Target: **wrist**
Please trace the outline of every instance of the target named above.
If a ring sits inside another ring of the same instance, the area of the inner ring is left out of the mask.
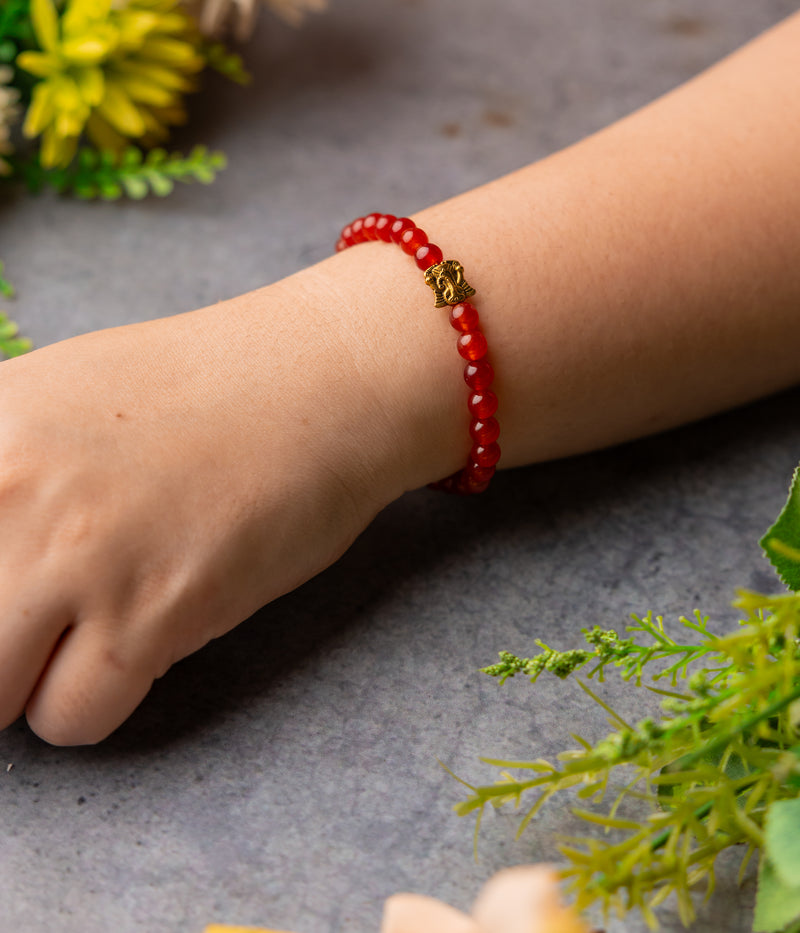
[[[431,293],[422,274],[402,251],[373,241],[335,255],[297,276],[304,289],[309,289],[335,319],[350,371],[344,378],[353,378],[366,407],[361,412],[361,429],[366,447],[363,453],[387,489],[389,501],[405,492],[452,474],[464,464],[470,444],[465,399],[466,387],[462,378],[463,362],[455,350],[455,335],[448,323],[447,308],[434,309]]]
[[[207,310],[219,318],[218,329],[225,332],[230,354],[247,359],[247,392],[266,418],[276,403],[292,411],[287,423],[285,410],[279,419],[289,434],[282,443],[296,446],[296,456],[321,462],[375,512],[407,491],[448,476],[464,464],[469,446],[463,363],[456,352],[446,309],[435,309],[422,275],[403,254],[382,244],[370,243],[337,255],[279,282]]]

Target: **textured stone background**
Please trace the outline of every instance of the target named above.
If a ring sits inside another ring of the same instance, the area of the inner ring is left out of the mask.
[[[551,806],[523,839],[514,841],[514,814],[487,817],[474,863],[471,823],[451,814],[463,790],[437,765],[437,757],[469,780],[489,780],[493,773],[477,756],[552,756],[576,727],[590,737],[605,733],[604,720],[572,684],[511,682],[502,689],[475,671],[503,646],[525,653],[536,635],[567,646],[584,623],[623,624],[629,612],[654,608],[668,616],[700,606],[728,623],[733,586],[774,586],[754,542],[778,510],[799,449],[798,391],[616,450],[502,474],[486,498],[467,503],[419,491],[388,508],[336,566],[169,672],[129,722],[100,747],[58,750],[38,741],[21,722],[0,735],[0,790],[0,931],[83,933],[199,933],[207,921],[261,924],[307,933],[375,933],[383,897],[400,888],[426,892],[466,908],[481,882],[498,866],[554,856],[553,832],[574,826],[564,806]],[[570,143],[676,85],[796,8],[790,0],[732,4],[726,0],[331,0],[331,11],[298,32],[267,22],[247,54],[258,79],[247,92],[218,83],[193,101],[194,120],[181,145],[199,139],[228,152],[231,166],[210,189],[183,189],[165,202],[87,205],[51,197],[3,201],[0,252],[19,291],[12,313],[39,345],[91,329],[190,309],[273,280],[328,254],[342,222],[375,207],[401,214],[457,193]],[[754,884],[736,891],[730,866],[721,872],[719,896],[701,912],[698,931],[746,931]],[[642,701],[609,682],[604,693],[632,716],[643,711]],[[663,927],[677,932],[678,920],[667,906]]]

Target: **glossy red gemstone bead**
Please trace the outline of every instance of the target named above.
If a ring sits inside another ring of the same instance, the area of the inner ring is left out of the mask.
[[[495,475],[496,469],[496,465],[491,465],[487,467],[483,467],[471,460],[466,470],[470,476],[477,482],[488,482]]]
[[[462,495],[468,495],[484,491],[488,487],[490,478],[485,479],[477,477],[466,467],[459,475],[456,484],[455,492]]]
[[[351,223],[351,235],[354,244],[364,242],[365,238],[363,230],[364,218],[358,218]]]
[[[489,488],[490,481],[488,480],[483,481],[477,480],[471,475],[468,478],[466,485],[468,494],[477,494],[485,491]]]
[[[400,235],[399,244],[402,250],[407,254],[413,257],[421,247],[427,245],[428,241],[427,234],[416,226],[405,231]]]
[[[494,370],[486,358],[467,363],[464,369],[464,378],[468,386],[476,391],[486,389],[494,382]]]
[[[481,331],[471,331],[460,335],[457,342],[457,348],[459,353],[465,360],[474,361],[482,358],[486,355],[487,349],[487,343],[485,338]]]
[[[485,389],[480,391],[472,393],[468,400],[468,408],[473,417],[477,419],[488,418],[495,414],[498,406],[498,399],[494,392],[489,389]]]
[[[478,311],[470,302],[463,302],[449,309],[450,324],[459,332],[457,346],[460,356],[467,361],[464,371],[465,381],[472,391],[467,402],[472,418],[469,429],[473,444],[466,466],[460,471],[437,482],[429,484],[431,488],[466,495],[484,491],[493,476],[501,453],[497,442],[500,430],[498,422],[493,416],[497,408],[497,398],[489,387],[494,379],[494,370],[486,359],[487,343],[481,330]],[[337,251],[367,240],[379,240],[396,243],[409,255],[413,257],[419,268],[425,271],[443,261],[443,254],[438,245],[430,243],[426,234],[410,218],[384,214],[373,213],[357,219],[344,228],[336,245]]]
[[[397,218],[393,215],[382,214],[378,218],[375,225],[375,231],[378,239],[387,243],[391,242],[391,227]]]
[[[452,326],[457,330],[465,333],[479,329],[479,317],[477,309],[468,302],[463,302],[458,304],[451,306],[449,312],[449,319]]]
[[[459,474],[454,474],[443,479],[429,484],[429,488],[439,491],[448,492],[455,492],[456,481],[457,481]]]
[[[476,444],[485,445],[490,444],[498,439],[500,432],[500,428],[499,424],[495,418],[491,417],[484,419],[473,419],[469,428],[470,434]]]
[[[364,218],[362,230],[366,240],[373,240],[377,239],[376,225],[380,214],[376,213],[371,213]]]
[[[427,243],[419,248],[415,255],[415,260],[417,265],[421,270],[425,271],[432,266],[442,262],[443,258],[443,254],[440,248],[436,244]]]
[[[471,461],[482,467],[490,467],[495,465],[499,460],[501,452],[498,443],[494,443],[486,445],[475,445],[470,452]]]
[[[391,227],[390,238],[391,241],[399,245],[400,241],[400,237],[408,230],[417,228],[413,221],[406,217],[402,217],[395,220]]]

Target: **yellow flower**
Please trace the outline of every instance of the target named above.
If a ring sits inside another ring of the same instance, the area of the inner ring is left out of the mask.
[[[183,94],[194,89],[193,75],[203,67],[203,59],[197,50],[200,40],[190,17],[179,8],[180,0],[68,0],[60,18],[52,0],[31,0],[31,21],[41,51],[25,51],[18,56],[15,64],[38,78],[22,130],[28,138],[42,137],[41,162],[44,167],[66,166],[75,154],[79,138],[84,131],[99,149],[120,151],[129,139],[159,140],[167,136],[167,127],[184,121]]]

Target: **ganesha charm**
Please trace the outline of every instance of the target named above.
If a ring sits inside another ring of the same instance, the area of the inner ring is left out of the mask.
[[[457,260],[445,260],[425,270],[425,282],[434,292],[436,309],[450,305],[455,305],[466,300],[475,294],[475,290],[465,280],[463,267]]]

